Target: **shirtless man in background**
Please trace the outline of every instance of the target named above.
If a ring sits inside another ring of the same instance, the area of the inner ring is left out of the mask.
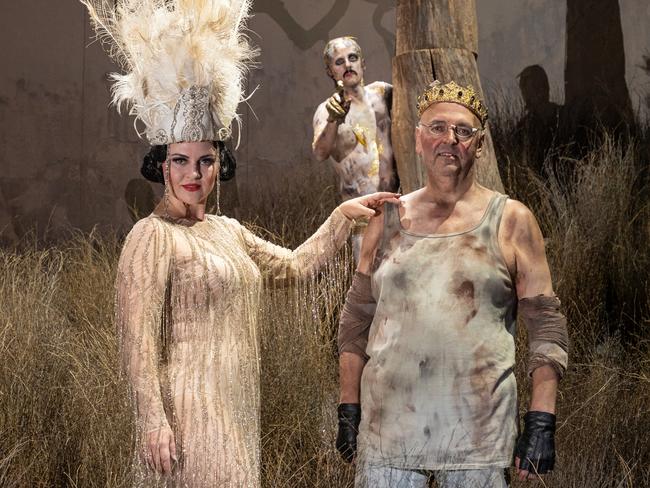
[[[337,92],[318,106],[313,120],[314,136],[312,147],[315,158],[320,162],[331,158],[338,176],[341,198],[345,200],[368,194],[379,190],[396,191],[399,187],[390,135],[390,112],[393,86],[380,80],[364,86],[363,77],[365,66],[360,47],[353,37],[341,37],[329,41],[324,50],[324,59],[327,73],[336,84]],[[352,236],[354,259],[358,263],[362,228]]]

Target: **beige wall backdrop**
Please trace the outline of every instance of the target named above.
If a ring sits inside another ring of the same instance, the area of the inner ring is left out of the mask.
[[[139,164],[147,146],[134,135],[131,118],[118,116],[109,105],[108,73],[117,69],[93,39],[85,11],[76,0],[25,0],[0,3],[0,64],[3,68],[0,77],[0,227],[4,241],[37,226],[42,235],[46,230],[54,237],[67,227],[127,229],[132,224],[123,195],[128,182],[139,177]],[[357,35],[367,62],[366,81],[390,80],[390,65],[394,42],[395,9],[393,0],[256,0],[250,25],[252,42],[261,47],[260,66],[250,75],[249,90],[258,87],[248,106],[242,106],[243,128],[237,153],[240,206],[255,194],[245,190],[268,181],[270,176],[302,165],[315,172],[332,172],[328,165],[315,163],[310,155],[312,115],[318,103],[331,94],[333,86],[323,70],[322,52],[326,39],[342,35]],[[515,100],[519,99],[515,76],[527,65],[541,64],[549,75],[555,101],[563,101],[565,2],[557,0],[477,0],[480,41],[479,66],[487,91],[498,91]],[[650,78],[642,68],[644,55],[650,55],[650,4],[644,0],[620,0],[626,55],[626,77],[635,106],[640,107],[650,91]]]

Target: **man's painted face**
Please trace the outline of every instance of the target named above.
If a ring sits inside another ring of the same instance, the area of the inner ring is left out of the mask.
[[[175,196],[184,203],[190,205],[204,203],[215,185],[216,177],[218,177],[219,167],[218,151],[211,142],[187,142],[170,144],[168,148],[168,155],[165,164],[170,166],[165,169],[165,177],[171,179],[171,187]]]
[[[329,73],[335,82],[342,80],[345,86],[355,86],[363,81],[364,61],[358,48],[352,43],[341,42],[336,44],[332,52],[328,68]]]
[[[456,135],[451,125],[464,129],[481,127],[479,120],[473,113],[464,106],[454,103],[440,102],[432,105],[422,114],[419,124],[416,128],[416,151],[421,157],[426,168],[438,174],[448,175],[468,171],[474,163],[476,157],[482,150],[482,132],[478,131],[468,139],[463,141]],[[432,125],[438,127],[447,123],[447,131],[441,135],[437,134],[429,129]]]

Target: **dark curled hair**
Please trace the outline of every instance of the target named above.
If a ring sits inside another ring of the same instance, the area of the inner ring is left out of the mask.
[[[158,183],[164,184],[164,180],[162,168],[162,164],[167,158],[167,145],[155,145],[151,147],[149,152],[144,156],[141,168],[141,173],[147,180]],[[220,166],[219,177],[220,181],[226,181],[234,177],[236,168],[236,161],[232,152],[228,149],[223,141],[214,141],[213,145],[218,150]]]

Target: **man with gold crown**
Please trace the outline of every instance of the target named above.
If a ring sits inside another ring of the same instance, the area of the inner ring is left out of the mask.
[[[333,39],[326,44],[323,55],[327,74],[334,82],[338,91],[317,107],[313,120],[314,138],[312,146],[314,156],[319,162],[331,158],[337,175],[341,198],[345,200],[378,191],[397,191],[399,184],[390,136],[391,124],[390,115],[393,85],[379,81],[364,85],[365,63],[361,49],[355,38],[347,36]],[[363,225],[358,225],[353,234],[352,243],[354,259],[358,262]]]
[[[118,265],[116,280],[116,320],[122,363],[132,392],[137,438],[135,486],[254,488],[260,487],[260,388],[257,316],[261,278],[285,282],[313,274],[347,242],[354,219],[371,216],[384,200],[397,201],[395,193],[373,194],[341,203],[311,238],[293,251],[265,242],[234,220],[205,212],[208,195],[222,180],[233,176],[235,168],[224,147],[242,95],[241,83],[253,53],[243,32],[250,5],[248,0],[82,0],[99,34],[128,73],[114,76],[113,103],[128,104],[137,121],[143,124],[151,147],[141,171],[147,178],[165,185],[164,197],[151,214],[136,223],[125,240]]]
[[[381,216],[372,217],[363,238],[360,261],[342,313],[338,347],[347,367],[341,370],[341,398],[337,447],[347,461],[356,456],[356,488],[425,488],[433,476],[440,488],[501,488],[508,485],[506,469],[514,462],[520,479],[534,478],[553,469],[556,396],[558,382],[567,367],[568,342],[565,317],[559,311],[560,303],[553,290],[542,234],[533,214],[525,205],[478,184],[475,179],[476,163],[482,157],[487,110],[473,88],[434,81],[419,98],[415,145],[427,173],[427,186],[401,198],[401,205],[389,204]],[[531,400],[519,438],[515,359],[515,328],[517,312],[527,326],[529,343],[527,372],[532,378]]]

